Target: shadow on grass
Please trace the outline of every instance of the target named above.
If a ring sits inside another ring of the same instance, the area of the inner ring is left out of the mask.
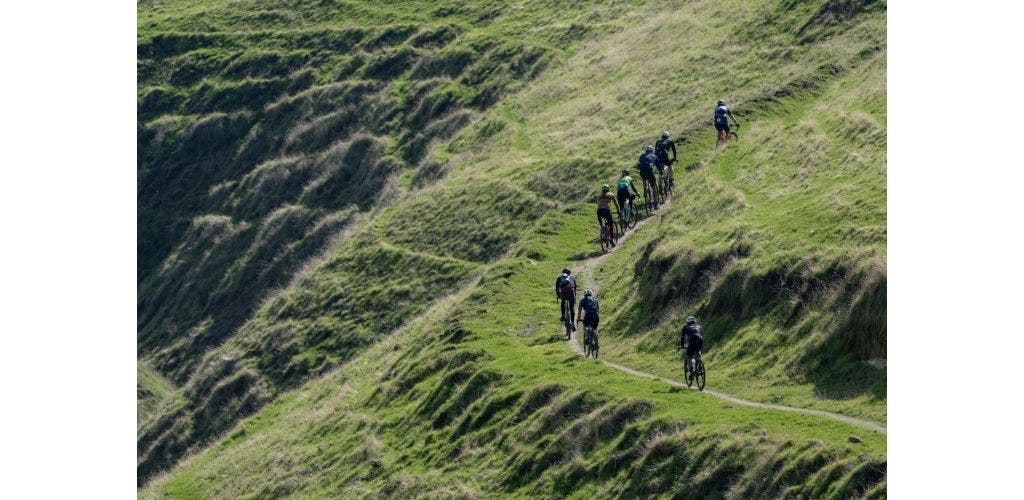
[[[568,257],[568,260],[573,261],[579,261],[588,260],[600,256],[604,253],[600,250],[593,250],[589,252],[581,252]]]

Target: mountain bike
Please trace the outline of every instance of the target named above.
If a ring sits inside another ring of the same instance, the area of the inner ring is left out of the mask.
[[[596,360],[598,357],[598,352],[599,348],[597,332],[588,326],[585,326],[584,339],[584,353],[586,358],[591,356]]]
[[[565,329],[566,341],[571,340],[571,334],[574,329],[574,326],[568,314],[564,320],[564,325]]]
[[[687,387],[691,387],[694,382],[696,382],[699,390],[703,391],[706,380],[706,370],[701,358],[701,354],[699,350],[694,357],[695,370],[690,370],[688,360],[686,359],[685,352],[683,354],[683,361],[685,378]]]
[[[674,179],[673,179],[671,163],[675,163],[670,160],[669,164],[666,167],[659,179],[659,192],[666,200],[671,196],[674,185]]]
[[[653,194],[651,189],[650,184],[647,180],[643,180],[643,190],[644,202],[642,205],[643,209],[646,213],[646,215],[650,215],[653,210]]]
[[[740,124],[736,123],[730,130],[724,139],[718,139],[716,143],[716,147],[719,147],[725,143],[739,140],[738,135],[736,131],[740,128]]]
[[[621,234],[624,234],[626,230],[635,227],[638,218],[638,214],[636,214],[635,207],[631,200],[628,200],[623,204],[622,209],[619,213],[620,222],[619,223]]]
[[[607,223],[600,226],[600,239],[602,247],[602,251],[606,252],[616,245],[616,236],[615,221],[608,221]]]

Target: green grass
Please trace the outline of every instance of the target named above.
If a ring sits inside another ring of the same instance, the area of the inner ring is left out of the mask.
[[[550,290],[555,274],[598,251],[590,199],[663,128],[681,140],[680,191],[673,205],[580,282],[601,287],[602,355],[667,376],[678,377],[672,344],[683,316],[696,313],[706,325],[709,385],[750,399],[823,409],[885,422],[885,372],[865,363],[885,356],[885,4],[867,1],[845,9],[827,2],[726,2],[591,6],[526,2],[498,10],[484,2],[444,5],[411,2],[387,7],[351,1],[334,10],[306,4],[268,8],[258,2],[140,4],[140,225],[140,357],[181,384],[179,399],[139,429],[140,482],[188,457],[140,494],[193,497],[307,495],[477,496],[490,495],[875,496],[885,496],[885,436],[814,416],[740,407],[577,359],[558,338],[557,307]],[[743,123],[740,142],[716,151],[707,115],[717,97],[726,97]]]
[[[147,421],[158,415],[176,399],[176,387],[169,381],[161,375],[142,363],[137,363],[137,422],[140,427]]]

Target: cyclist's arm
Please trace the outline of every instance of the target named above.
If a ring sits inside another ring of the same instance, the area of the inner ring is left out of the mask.
[[[675,163],[677,160],[677,153],[675,144],[672,141],[671,145],[672,157],[670,165],[671,167],[671,163]]]
[[[612,197],[610,201],[614,205],[617,212],[621,211],[616,198]]]
[[[737,121],[731,112],[731,110],[727,112],[728,116],[733,120],[734,125],[739,125]]]
[[[635,195],[635,196],[639,197],[640,195],[636,189],[635,186],[635,181],[634,183],[631,179],[630,186],[632,190]]]

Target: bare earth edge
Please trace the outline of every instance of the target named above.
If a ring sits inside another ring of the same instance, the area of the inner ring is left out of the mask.
[[[791,407],[782,405],[757,402],[743,399],[724,392],[706,389],[703,393],[740,405],[756,408],[777,410],[808,414],[839,421],[881,433],[886,435],[886,427],[880,423],[826,411]],[[614,369],[639,377],[662,381],[674,387],[687,388],[685,384],[675,380],[656,375],[603,359],[600,360],[603,364]],[[588,273],[608,255],[621,247],[617,246],[612,248],[609,252],[585,261],[576,273],[577,277]],[[623,235],[617,242],[621,243],[637,232],[650,221],[664,216],[655,214],[638,222],[635,228]],[[585,355],[583,349],[579,342],[579,334],[567,342],[572,351],[581,356]],[[598,292],[598,282],[591,277],[588,283]],[[671,202],[671,198],[663,204],[659,210],[664,213]]]

